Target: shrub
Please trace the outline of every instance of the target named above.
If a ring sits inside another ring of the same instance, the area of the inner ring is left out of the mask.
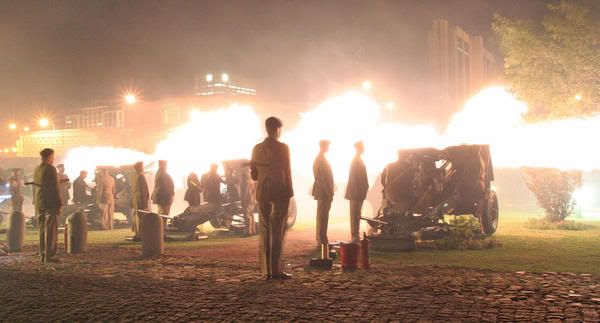
[[[525,179],[527,187],[533,192],[537,200],[537,204],[545,210],[546,218],[549,222],[560,222],[572,214],[575,206],[575,202],[572,196],[574,191],[582,185],[582,178],[581,171],[562,171],[557,169],[547,168],[525,168]]]
[[[479,222],[471,216],[459,216],[450,219],[449,224],[452,229],[447,237],[435,241],[434,244],[438,249],[447,250],[452,250],[456,249],[461,250],[474,250],[489,249],[501,246],[501,243],[493,237],[483,239],[479,239],[481,230]]]
[[[557,222],[552,222],[545,219],[529,218],[525,225],[528,229],[545,230],[568,230],[575,231],[586,230],[594,226],[587,224],[570,220],[561,221]]]

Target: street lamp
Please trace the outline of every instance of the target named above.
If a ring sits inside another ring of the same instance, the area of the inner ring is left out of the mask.
[[[575,100],[577,101],[581,101],[582,97],[580,94],[576,94],[578,95],[575,95]]]
[[[26,132],[28,132],[30,129],[30,127],[28,126],[26,126],[22,129]]]
[[[207,80],[205,81],[209,83],[213,81],[213,75],[209,73],[208,75],[207,73],[205,78]]]
[[[392,102],[387,102],[385,106],[387,110],[392,111],[394,108],[394,103]]]
[[[221,79],[223,83],[227,83],[229,80],[229,75],[226,73],[224,73],[221,75]]]
[[[11,123],[9,124],[9,128],[12,132],[13,131],[17,129],[17,127],[16,123]]]
[[[125,101],[126,103],[131,105],[136,103],[137,102],[137,98],[136,98],[135,94],[131,93],[125,95]]]
[[[38,121],[38,125],[42,128],[44,129],[50,127],[48,126],[52,126],[52,130],[55,130],[55,127],[53,123],[47,118],[42,118]]]

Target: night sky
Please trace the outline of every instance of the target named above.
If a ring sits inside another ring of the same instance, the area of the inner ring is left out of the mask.
[[[106,1],[4,1],[0,2],[0,109],[5,114],[20,116],[24,111],[33,113],[43,109],[59,112],[99,100],[118,97],[122,90],[130,86],[140,89],[147,98],[175,95],[188,95],[192,93],[194,76],[225,71],[246,85],[256,87],[262,96],[295,107],[305,107],[318,102],[328,95],[370,78],[380,92],[395,100],[423,95],[427,60],[427,31],[433,19],[446,18],[472,34],[491,36],[490,23],[495,12],[517,18],[540,18],[547,0],[501,0],[325,1]],[[490,39],[490,47],[495,48],[494,41]]]

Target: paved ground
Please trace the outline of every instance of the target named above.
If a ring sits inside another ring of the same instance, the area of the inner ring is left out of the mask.
[[[167,248],[167,255],[155,260],[139,259],[140,250],[129,246],[93,245],[87,254],[75,256],[61,255],[63,262],[55,265],[40,265],[34,254],[34,246],[28,246],[23,254],[0,257],[0,320],[17,322],[30,321],[206,321],[240,320],[245,321],[270,320],[331,321],[431,321],[467,320],[472,321],[600,321],[600,277],[582,274],[556,273],[535,274],[527,273],[507,273],[429,266],[409,266],[385,261],[375,262],[371,271],[342,272],[339,268],[326,272],[310,271],[305,267],[306,255],[312,251],[312,234],[293,232],[289,238],[287,264],[295,279],[283,282],[261,281],[256,269],[256,239],[231,238],[233,243],[203,247],[201,242],[191,248]]]

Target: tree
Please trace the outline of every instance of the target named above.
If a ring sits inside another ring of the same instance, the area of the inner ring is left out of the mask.
[[[527,187],[533,192],[536,197],[539,206],[545,210],[547,220],[551,222],[557,222],[562,221],[567,217],[571,215],[575,206],[575,202],[572,197],[573,192],[582,185],[582,176],[581,171],[562,171],[557,169],[547,168],[525,168],[525,179]]]
[[[548,5],[546,14],[541,22],[518,20],[496,15],[492,27],[500,42],[500,46],[505,56],[505,77],[518,97],[535,107],[537,117],[550,118],[585,115],[597,112],[600,107],[600,0],[563,0]]]

